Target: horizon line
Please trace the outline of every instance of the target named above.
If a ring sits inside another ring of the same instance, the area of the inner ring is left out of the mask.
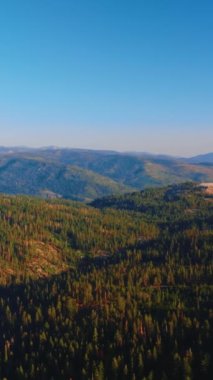
[[[118,150],[107,148],[99,148],[77,147],[68,146],[56,145],[48,145],[40,146],[42,145],[37,146],[25,145],[0,145],[0,149],[18,149],[29,150],[27,149],[34,150],[45,150],[49,149],[54,150],[68,150],[87,151],[113,153],[120,154],[141,155],[161,156],[175,158],[192,158],[198,156],[207,155],[213,153],[213,152],[208,151],[204,152],[200,152],[200,153],[187,156],[179,155],[178,154],[162,153],[149,151],[129,150]]]

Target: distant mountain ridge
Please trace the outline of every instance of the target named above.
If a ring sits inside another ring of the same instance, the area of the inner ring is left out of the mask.
[[[139,152],[141,151],[126,151],[122,152],[114,150],[100,149],[78,148],[73,148],[54,146],[48,146],[35,147],[21,146],[0,146],[0,154],[5,153],[20,153],[33,152],[31,153],[40,152],[50,152],[55,151],[79,153],[91,153],[103,155],[104,154],[109,155],[113,154],[120,155],[137,156],[149,158],[152,157],[164,159],[172,159],[176,160],[178,159],[187,161],[208,162],[213,159],[213,152],[210,152],[189,157],[179,156],[174,156],[169,154],[157,153],[153,153],[145,151]]]
[[[206,153],[208,154],[204,154],[192,157],[188,159],[188,162],[193,163],[208,163],[213,164],[213,153]]]
[[[65,165],[59,162],[52,162],[47,160],[35,158],[28,158],[13,156],[14,157],[0,159],[0,192],[11,194],[21,194],[38,195],[44,197],[61,197],[81,201],[88,201],[104,194],[118,193],[126,191],[128,188],[110,179],[87,170],[71,165]]]
[[[180,183],[188,181],[203,182],[213,182],[213,164],[211,161],[213,153],[190,158],[189,159],[179,158],[162,155],[154,155],[147,153],[123,153],[112,151],[108,151],[81,149],[74,149],[51,147],[38,148],[16,147],[0,147],[0,192],[12,194],[26,194],[37,195],[45,197],[61,197],[83,201],[90,201],[96,198],[112,194],[123,193],[129,191],[140,190],[149,187],[163,186],[175,183]]]

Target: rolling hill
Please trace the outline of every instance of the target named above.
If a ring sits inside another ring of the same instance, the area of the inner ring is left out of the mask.
[[[101,175],[94,172],[71,165],[66,165],[59,162],[50,162],[43,159],[33,158],[26,158],[15,156],[12,157],[0,159],[0,192],[11,194],[21,194],[38,195],[44,197],[68,198],[81,201],[88,201],[104,194],[118,193],[126,191],[127,187]]]
[[[91,204],[91,206],[101,209],[107,209],[112,208],[118,210],[125,210],[138,212],[149,221],[153,222],[162,223],[166,222],[173,223],[185,217],[190,218],[194,218],[198,211],[204,209],[209,208],[209,212],[213,213],[212,195],[211,186],[207,187],[207,184],[198,184],[188,182],[183,184],[173,185],[156,189],[152,188],[143,190],[144,191],[109,196],[94,200]]]
[[[0,192],[6,192],[14,194],[26,194],[55,197],[56,196],[85,201],[89,201],[96,198],[110,194],[143,189],[149,187],[158,187],[176,183],[181,183],[186,181],[205,182],[213,182],[213,165],[210,161],[202,163],[194,163],[195,158],[191,159],[184,159],[165,156],[161,155],[157,156],[145,153],[120,153],[112,151],[102,151],[75,149],[62,149],[55,147],[38,149],[22,148],[2,148],[0,150]],[[212,154],[208,154],[209,161]],[[200,162],[199,157],[196,162]]]
[[[85,257],[91,258],[104,257],[137,243],[142,230],[146,233],[149,228],[149,236],[154,237],[159,232],[155,227],[151,227],[139,217],[128,213],[111,210],[105,212],[88,206],[83,203],[57,199],[50,199],[46,200],[33,197],[24,196],[0,195],[0,284],[14,282],[21,282],[25,279],[31,279],[46,278],[58,274],[67,270],[75,264],[75,260],[80,260]]]
[[[5,282],[10,282],[13,278],[21,282],[25,278],[36,279],[55,275],[67,270],[74,265],[75,261],[79,261],[86,257],[92,259],[104,259],[120,252],[134,251],[144,243],[152,245],[152,241],[158,244],[163,239],[168,238],[171,244],[171,236],[177,232],[195,228],[198,232],[200,228],[205,231],[209,230],[209,236],[212,243],[212,219],[213,211],[212,194],[207,192],[205,187],[189,183],[176,185],[107,197],[97,199],[89,205],[62,199],[39,199],[35,197],[24,196],[0,195],[0,285]]]
[[[66,380],[70,379],[77,380],[159,380],[211,380],[213,371],[212,350],[213,323],[212,308],[213,291],[212,282],[212,254],[213,236],[212,231],[213,209],[212,196],[206,192],[206,188],[189,183],[145,191],[112,198],[110,208],[106,209],[103,203],[100,210],[84,204],[63,199],[45,200],[27,196],[0,195],[0,378],[6,380]]]
[[[192,157],[187,160],[191,163],[200,163],[213,164],[213,153],[207,153],[209,154],[205,154]]]

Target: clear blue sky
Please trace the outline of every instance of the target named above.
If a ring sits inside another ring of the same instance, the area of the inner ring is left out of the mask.
[[[1,0],[0,6],[0,145],[28,145],[33,146],[56,145],[62,146],[162,152],[172,154],[189,155],[213,150],[213,0],[207,0],[74,0]]]

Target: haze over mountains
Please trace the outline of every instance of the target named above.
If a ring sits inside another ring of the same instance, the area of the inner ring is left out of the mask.
[[[213,182],[213,153],[211,153],[190,158],[179,158],[162,155],[155,155],[147,153],[121,153],[113,151],[100,151],[81,149],[69,149],[54,147],[37,148],[19,147],[0,147],[0,192],[12,194],[26,194],[37,195],[45,197],[61,197],[83,201],[90,201],[98,197],[116,193],[121,193],[149,187],[153,187],[188,181],[205,182]]]
[[[207,153],[209,154],[205,154],[192,157],[188,159],[189,162],[194,163],[208,163],[213,164],[213,153]]]

